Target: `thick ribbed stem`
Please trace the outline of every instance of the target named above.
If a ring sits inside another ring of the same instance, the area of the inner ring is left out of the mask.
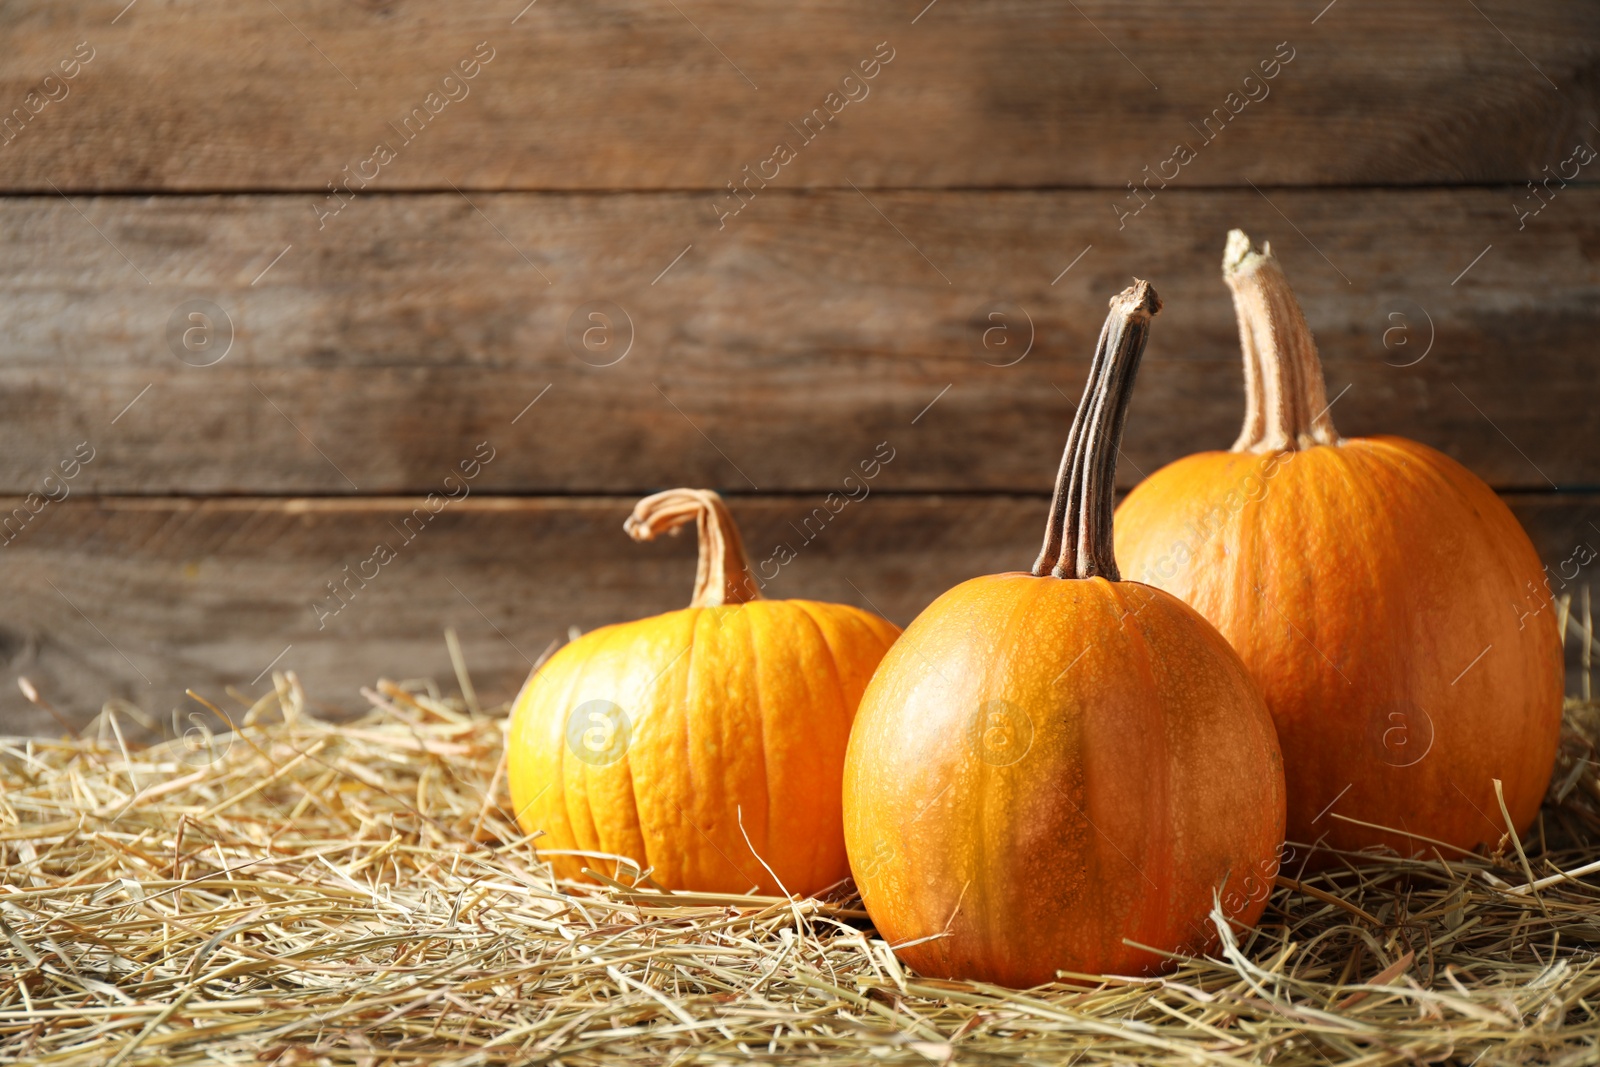
[[[1336,443],[1340,440],[1329,416],[1323,373],[1314,341],[1302,311],[1268,242],[1257,252],[1241,230],[1229,233],[1223,264],[1224,278],[1233,294],[1244,366],[1247,408],[1241,433],[1232,450],[1236,452],[1275,452]]]
[[[1148,338],[1150,322],[1161,307],[1160,299],[1147,282],[1136,280],[1136,284],[1110,300],[1110,310],[1098,342],[1083,395],[1073,421],[1056,482],[1044,545],[1031,573],[1041,577],[1076,578],[1103,577],[1114,582],[1120,578],[1115,559],[1113,537],[1114,475],[1125,418],[1139,363]]]
[[[678,488],[658,493],[640,500],[625,524],[625,531],[636,541],[648,541],[665,532],[673,533],[692,519],[697,525],[699,557],[691,607],[711,607],[744,603],[762,598],[750,571],[738,529],[720,496],[709,490]]]

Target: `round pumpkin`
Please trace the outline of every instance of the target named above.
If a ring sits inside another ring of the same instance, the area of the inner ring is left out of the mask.
[[[1531,824],[1547,786],[1557,748],[1563,693],[1561,646],[1537,553],[1511,513],[1491,489],[1459,463],[1424,445],[1398,437],[1340,438],[1331,421],[1315,342],[1270,246],[1255,252],[1243,232],[1231,232],[1223,264],[1234,297],[1245,359],[1247,411],[1243,432],[1231,451],[1194,454],[1155,472],[1130,493],[1117,511],[1118,557],[1125,572],[1186,600],[1225,634],[1259,682],[1278,729],[1288,778],[1288,838],[1342,850],[1385,845],[1407,855],[1442,842],[1462,850],[1497,841],[1508,829],[1495,783],[1519,832]]]
[[[861,692],[898,629],[876,615],[845,605],[802,600],[764,601],[748,569],[738,531],[717,493],[677,488],[641,500],[625,526],[631,537],[645,541],[694,519],[699,531],[699,569],[689,608],[591,631],[563,647],[529,677],[513,706],[508,739],[509,783],[517,819],[526,832],[544,831],[535,844],[562,877],[579,878],[587,867],[610,875],[644,870],[667,888],[711,892],[814,893],[848,876],[841,824],[840,784],[845,748]]]
[[[1156,589],[1118,579],[1111,532],[1113,478],[1123,417],[1158,297],[1143,281],[1114,299],[1060,469],[1043,551],[1033,570],[974,578],[944,593],[916,618],[885,658],[863,698],[851,738],[844,779],[845,832],[852,870],[870,918],[901,959],[924,974],[1026,987],[1051,980],[1060,971],[1134,973],[1163,968],[1173,953],[1205,951],[1216,943],[1215,903],[1232,922],[1251,925],[1259,916],[1272,886],[1283,829],[1284,789],[1276,740],[1264,703],[1239,659],[1213,627],[1182,602]]]

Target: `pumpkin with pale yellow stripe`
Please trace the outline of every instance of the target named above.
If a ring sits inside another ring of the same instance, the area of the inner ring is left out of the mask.
[[[765,601],[750,574],[738,532],[720,496],[705,490],[675,489],[643,499],[625,525],[631,536],[644,541],[694,520],[699,530],[699,569],[689,608],[593,630],[564,647],[531,675],[514,704],[509,735],[509,781],[517,818],[561,876],[576,878],[587,868],[611,876],[641,869],[667,888],[708,892],[814,893],[848,876],[841,815],[841,777],[847,742],[858,702],[877,664],[900,631],[876,615],[845,605],[802,600]]]

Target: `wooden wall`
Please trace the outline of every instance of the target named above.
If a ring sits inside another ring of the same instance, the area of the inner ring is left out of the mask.
[[[1342,432],[1401,432],[1452,453],[1504,492],[1554,571],[1600,537],[1600,184],[1578,145],[1600,147],[1600,7],[1574,0],[1109,3],[1095,0],[914,0],[904,3],[575,0],[215,4],[176,0],[0,1],[0,328],[0,660],[78,722],[116,695],[164,721],[191,686],[217,700],[227,686],[256,695],[288,667],[331,709],[378,676],[451,675],[441,630],[456,627],[484,701],[506,700],[542,650],[567,633],[685,603],[694,569],[688,542],[633,546],[620,529],[634,497],[667,484],[711,485],[729,495],[758,559],[783,541],[799,549],[769,592],[858,602],[903,623],[955,580],[1032,561],[1049,484],[1107,299],[1137,273],[1164,297],[1124,445],[1123,484],[1191,450],[1230,444],[1242,408],[1234,318],[1218,272],[1225,231],[1236,225],[1277,247],[1321,343]],[[822,496],[884,447],[893,451],[865,498],[807,541],[799,526]],[[54,729],[8,680],[0,689],[0,729]],[[465,461],[477,476],[424,525],[415,510]],[[328,593],[382,543],[396,558],[339,602]],[[597,308],[614,330],[592,351],[581,335]]]

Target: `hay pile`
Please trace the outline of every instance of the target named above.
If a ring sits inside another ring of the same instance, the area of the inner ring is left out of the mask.
[[[1065,1064],[1595,1063],[1600,1057],[1600,887],[1559,873],[1589,864],[1600,836],[1600,705],[1575,703],[1550,801],[1529,840],[1484,858],[1430,846],[1417,858],[1349,854],[1338,873],[1281,882],[1260,928],[1217,960],[1188,960],[1163,979],[1073,977],[1031,993],[922,979],[901,969],[845,889],[825,900],[665,895],[640,886],[558,884],[504,809],[503,721],[422,685],[381,684],[362,720],[334,725],[309,716],[293,675],[279,677],[276,692],[234,718],[238,731],[201,744],[130,748],[112,711],[102,715],[95,738],[0,743],[0,1058],[46,1064],[457,1064],[950,1063]]]

